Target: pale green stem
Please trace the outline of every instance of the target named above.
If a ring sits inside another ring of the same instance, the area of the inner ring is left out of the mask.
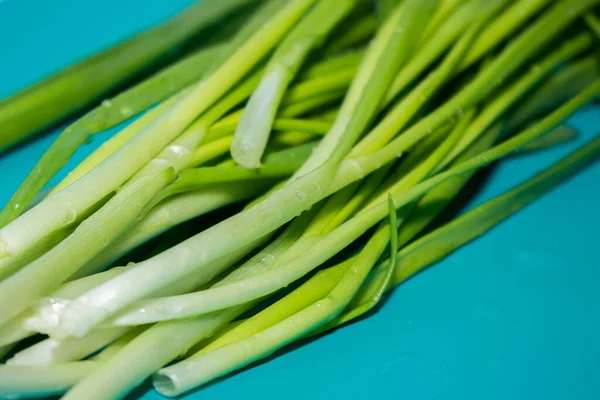
[[[265,149],[274,120],[286,90],[310,52],[324,41],[334,28],[352,9],[356,3],[352,0],[321,0],[307,13],[285,38],[278,47],[268,64],[257,88],[251,96],[248,102],[237,127],[231,149],[232,158],[239,164],[247,168],[257,168],[260,164],[260,160]]]
[[[77,362],[46,366],[22,366],[0,365],[0,396],[13,399],[39,397],[61,394],[65,392],[83,378],[98,368],[99,364],[91,361],[81,361]]]
[[[89,329],[128,304],[187,274],[199,266],[210,262],[225,252],[235,249],[274,230],[320,199],[330,187],[328,183],[340,160],[345,155],[356,138],[370,120],[379,102],[372,100],[382,97],[399,63],[408,55],[408,51],[393,52],[385,57],[379,57],[388,47],[395,48],[405,41],[411,42],[414,38],[412,33],[426,22],[433,6],[416,0],[403,4],[403,10],[397,18],[392,17],[381,32],[380,36],[363,62],[361,69],[347,99],[353,107],[347,106],[337,119],[339,126],[331,131],[340,132],[342,125],[347,132],[341,132],[344,140],[335,146],[338,156],[317,169],[309,176],[298,178],[251,208],[230,218],[168,250],[140,264],[113,280],[92,290],[67,306],[62,312],[55,334],[60,335],[59,331],[71,335],[80,336],[86,333]],[[115,297],[95,296],[113,285],[118,285],[123,294]],[[311,170],[319,164],[315,162],[325,155],[328,145],[312,153],[317,157],[303,165],[309,165]],[[196,241],[202,241],[202,248],[207,248],[199,258],[196,251],[181,249]],[[233,244],[210,231],[221,230],[237,244]],[[147,273],[158,267],[163,273],[152,273],[153,277],[148,279]],[[142,288],[139,284],[137,274],[142,274],[146,283]],[[398,24],[408,29],[396,30]],[[246,228],[250,225],[254,227],[252,233]],[[281,210],[281,203],[286,205],[285,210]]]
[[[311,252],[289,262],[272,271],[267,272],[257,277],[195,293],[167,298],[148,301],[143,307],[147,313],[157,312],[162,318],[182,318],[209,312],[243,303],[266,295],[298,279],[334,255],[385,216],[388,203],[384,200],[368,208],[320,240],[312,247]],[[394,202],[399,207],[410,203],[449,178],[473,171],[513,152],[542,135],[577,109],[600,91],[600,79],[579,95],[539,122],[516,136],[482,153],[478,156],[411,187],[406,190],[394,193]],[[386,159],[375,154],[371,161]],[[419,173],[415,173],[410,179],[418,181]],[[430,170],[432,166],[423,167]],[[386,152],[385,147],[381,152]]]
[[[290,2],[272,19],[272,23],[264,25],[213,73],[207,79],[200,82],[180,96],[171,107],[153,121],[131,140],[91,172],[30,210],[19,218],[0,230],[0,240],[3,244],[4,252],[0,257],[14,255],[34,245],[48,234],[74,222],[73,216],[77,217],[113,191],[154,157],[186,128],[197,116],[205,111],[230,89],[275,46],[280,37],[284,35],[310,5],[306,0],[295,0]],[[37,228],[32,232],[32,225]]]
[[[321,165],[335,153],[337,158],[344,157],[354,143],[356,139],[365,129],[380,105],[382,94],[386,92],[389,84],[398,70],[408,59],[416,45],[416,41],[437,5],[437,1],[419,1],[407,0],[397,7],[381,29],[369,47],[344,100],[339,113],[329,133],[325,136],[306,163],[298,171],[293,177],[305,175]],[[366,103],[365,99],[371,100]]]
[[[58,364],[81,360],[112,342],[127,332],[130,328],[122,327],[112,327],[95,330],[81,338],[69,338],[63,341],[58,341],[49,338],[37,343],[18,352],[11,358],[7,362],[8,365],[43,365]]]

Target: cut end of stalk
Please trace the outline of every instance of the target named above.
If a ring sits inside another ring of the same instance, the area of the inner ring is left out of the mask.
[[[152,378],[153,385],[156,391],[163,396],[172,397],[179,395],[181,391],[178,387],[177,381],[175,376],[171,376],[168,372],[161,370],[154,374]]]
[[[250,147],[243,144],[234,138],[234,140],[231,146],[230,151],[231,156],[235,162],[239,165],[244,168],[252,169],[261,167],[260,158],[256,156],[256,153],[250,151]]]

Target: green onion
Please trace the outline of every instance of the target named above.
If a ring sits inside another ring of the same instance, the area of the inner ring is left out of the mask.
[[[173,397],[259,360],[293,342],[328,331],[385,307],[384,293],[486,231],[595,160],[600,153],[600,138],[596,138],[557,164],[505,194],[440,226],[439,214],[468,186],[472,176],[490,163],[561,144],[577,135],[563,121],[600,93],[600,70],[594,48],[594,35],[578,20],[585,17],[593,29],[593,10],[600,0],[520,1],[407,0],[375,3],[362,1],[270,0],[245,8],[239,18],[249,20],[240,27],[235,21],[222,30],[229,36],[224,43],[177,59],[166,69],[116,96],[112,107],[131,106],[135,113],[147,110],[80,163],[57,187],[37,193],[59,167],[45,160],[18,192],[27,199],[27,211],[9,213],[0,234],[0,353],[10,357],[0,371],[0,394],[23,397],[65,393],[65,400],[122,398],[150,375],[159,393]],[[128,118],[104,106],[106,120],[94,119],[98,129]],[[64,162],[74,150],[59,139],[50,154],[58,149]],[[50,335],[40,341],[22,341],[39,333]],[[101,111],[94,111],[74,123],[81,124]]]
[[[0,121],[4,127],[0,143],[0,152],[33,134],[87,107],[114,88],[147,70],[175,49],[184,45],[195,35],[207,27],[244,5],[251,3],[251,0],[207,0],[194,5],[165,23],[81,62],[37,84],[0,102]],[[82,81],[87,83],[82,86]]]
[[[231,147],[232,158],[239,164],[248,168],[257,168],[260,164],[260,159],[264,150],[279,106],[287,87],[298,71],[311,50],[322,42],[341,19],[351,11],[354,2],[350,0],[322,0],[316,4],[290,33],[286,37],[278,48],[266,67],[265,72],[257,88],[251,96],[238,124]]]

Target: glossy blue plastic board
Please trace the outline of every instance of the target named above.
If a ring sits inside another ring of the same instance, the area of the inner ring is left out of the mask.
[[[188,400],[205,398],[318,399],[358,399],[374,396],[385,398],[462,400],[467,399],[600,399],[600,246],[599,234],[600,162],[499,226],[396,290],[377,314],[304,345],[184,397]],[[0,98],[5,96],[62,67],[171,16],[192,0],[50,0],[0,0]],[[500,163],[470,206],[476,205],[502,192],[544,168],[600,132],[600,109],[588,106],[567,122],[580,133],[579,139],[556,148]],[[0,204],[4,204],[40,155],[57,135],[56,130],[0,158]],[[69,164],[71,168],[116,130],[110,130],[83,148]],[[162,398],[146,385],[129,398],[149,400]]]

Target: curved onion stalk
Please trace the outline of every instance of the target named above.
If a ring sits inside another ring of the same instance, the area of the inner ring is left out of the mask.
[[[322,239],[311,248],[311,252],[289,262],[272,271],[263,274],[257,277],[199,292],[168,298],[151,300],[142,305],[147,313],[154,313],[162,319],[183,318],[210,312],[244,303],[271,293],[303,276],[341,250],[384,217],[386,213],[386,201],[380,201],[359,214]],[[408,204],[447,179],[478,169],[517,150],[533,140],[539,137],[588,101],[600,91],[600,80],[597,80],[593,85],[535,125],[512,138],[482,153],[478,156],[398,193],[391,190],[397,207]],[[372,158],[378,162],[384,157]]]
[[[126,143],[135,135],[148,125],[158,116],[167,110],[178,97],[173,95],[173,97],[147,113],[139,119],[123,130],[115,135],[89,156],[68,175],[58,186],[54,191],[55,192],[80,178],[102,163],[107,158]],[[203,72],[199,77],[206,77],[211,74],[230,57],[259,29],[282,8],[284,2],[280,0],[273,0],[268,2],[253,13],[251,17],[228,43],[218,48],[216,54],[212,54],[208,64],[202,67]]]
[[[204,187],[200,190],[194,186],[191,192],[170,197],[151,209],[148,214],[140,222],[88,263],[80,270],[75,273],[73,277],[82,277],[102,269],[142,243],[178,224],[229,204],[243,201],[263,193],[275,183],[277,179],[264,179],[256,180],[239,181],[234,185],[221,183]],[[292,162],[299,164],[307,158],[315,144],[309,143],[308,144],[269,154],[265,160],[265,166],[285,166]],[[162,198],[170,196],[179,191],[171,185],[164,190],[159,196]],[[194,184],[202,183],[202,178]],[[292,174],[292,170],[285,174]]]
[[[295,76],[311,50],[321,44],[333,29],[351,10],[356,3],[351,0],[321,0],[306,14],[284,39],[267,65],[260,83],[248,101],[236,130],[231,148],[232,158],[239,164],[248,168],[255,168],[259,166],[278,108],[288,86]]]
[[[549,4],[553,4],[551,0],[519,0],[512,3],[508,9],[499,15],[499,17],[490,23],[478,38],[468,55],[465,58],[461,66],[461,70],[471,65],[496,46],[503,40],[507,38],[512,32]],[[582,4],[584,7],[588,7]]]
[[[455,45],[439,66],[433,71],[409,93],[395,105],[390,110],[370,133],[362,139],[351,151],[350,156],[365,155],[379,149],[393,138],[416,114],[423,106],[441,87],[451,75],[455,67],[466,52],[480,29],[493,14],[488,12],[473,25]]]
[[[30,264],[23,270],[10,277],[0,285],[2,292],[0,296],[10,296],[12,291],[19,291],[24,284],[31,288],[26,295],[21,295],[22,303],[15,302],[13,297],[14,313],[9,318],[15,315],[26,307],[30,295],[43,294],[57,286],[91,259],[131,226],[137,222],[144,212],[148,203],[166,186],[175,179],[176,175],[186,164],[191,152],[199,143],[210,125],[231,107],[247,96],[254,86],[252,77],[224,98],[191,127],[178,139],[164,150],[158,156],[142,169],[110,200],[98,211],[79,225],[72,234],[48,252]],[[64,257],[68,257],[70,261],[66,266]],[[37,284],[26,284],[35,281]],[[87,246],[80,245],[87,242]]]
[[[272,24],[266,24],[206,80],[199,83],[178,100],[165,114],[159,117],[130,142],[115,153],[97,168],[65,189],[41,203],[0,231],[0,243],[5,244],[4,254],[9,255],[22,250],[32,243],[32,237],[39,237],[44,231],[75,222],[79,208],[125,177],[124,171],[136,171],[147,159],[139,154],[152,157],[155,149],[159,152],[166,142],[175,137],[200,113],[207,109],[268,52],[302,14],[310,4],[305,1],[295,0],[284,7],[272,20]],[[103,208],[105,215],[111,215],[111,208],[122,199],[129,202],[132,196],[141,196],[129,206],[122,204],[118,207],[124,213],[129,213],[126,220],[132,221],[151,198],[143,198],[173,179],[173,171],[192,149],[196,147],[203,135],[202,131],[194,132],[190,130],[174,144],[170,146],[157,158],[158,162],[137,173],[143,178],[133,180],[128,185],[131,195],[123,190]],[[48,275],[49,268],[42,268],[48,252],[36,265],[30,264],[28,268],[0,283],[0,302],[4,311],[0,321],[5,321],[24,309],[31,296],[47,291],[60,280],[66,278],[78,268],[77,263],[70,265],[59,274]],[[97,238],[94,232],[103,217],[97,213],[78,227],[82,232]],[[15,301],[13,290],[21,291],[22,284],[35,277],[38,286],[27,285],[30,289],[27,294],[21,293],[19,301]],[[31,218],[36,218],[37,232],[32,234],[30,223],[27,231],[28,240],[18,240]],[[115,220],[113,225],[103,224],[103,228],[121,232],[127,227]],[[127,160],[127,165],[115,162],[132,151],[136,151],[136,157]],[[79,257],[91,258],[82,247],[70,248],[68,254],[79,249]],[[85,195],[71,196],[77,190],[85,187]],[[214,113],[219,117],[229,108],[222,110],[217,106]],[[165,175],[163,181],[154,178],[156,171]],[[116,234],[108,231],[109,241],[114,240]],[[42,273],[54,279],[39,278]],[[215,122],[210,115],[204,122]],[[98,244],[93,237],[88,243]],[[236,103],[224,102],[230,107]],[[159,161],[166,156],[167,163]],[[244,67],[239,67],[241,57]],[[95,182],[102,176],[102,182]],[[115,168],[114,175],[109,171]],[[65,265],[63,257],[61,264]]]
[[[512,190],[482,205],[416,241],[398,252],[394,259],[402,268],[396,267],[392,281],[395,286],[482,234],[535,200],[595,160],[600,153],[600,138],[597,138],[547,170]],[[311,293],[316,290],[319,294],[329,292],[340,273],[346,271],[353,258],[344,262],[343,269],[337,266],[322,271],[293,293],[221,336],[188,359],[160,370],[153,378],[155,389],[165,396],[177,396],[227,371],[235,370],[251,362],[246,351],[242,363],[238,357],[228,358],[235,353],[235,347],[225,347],[237,343],[237,348],[241,347],[241,341],[267,329],[283,319],[310,305],[301,301],[300,293],[312,300]],[[370,304],[373,298],[379,295],[382,285],[391,267],[389,259],[371,272],[349,307],[341,316],[316,332],[327,330],[344,323],[356,316]],[[283,336],[274,333],[254,337],[253,341],[270,339],[263,354],[270,353],[295,338],[303,337],[299,334]],[[304,327],[313,321],[303,319],[288,327]],[[257,349],[255,344],[244,349]],[[325,274],[328,279],[318,279]],[[278,333],[288,333],[283,330]],[[389,285],[386,290],[393,288]],[[290,307],[293,311],[288,313]]]
[[[441,165],[443,167],[469,146],[501,115],[512,105],[518,101],[525,95],[557,66],[564,62],[569,60],[591,46],[593,42],[589,34],[582,34],[568,41],[567,41],[559,48],[531,67],[529,71],[521,76],[518,80],[497,96],[493,100],[479,116],[462,138],[460,142],[452,151]],[[571,95],[562,96],[555,93],[547,98],[568,98],[577,93],[575,92]],[[524,113],[520,115],[531,117],[531,109],[525,104]],[[531,106],[540,107],[539,102],[534,99],[530,99],[528,103]]]
[[[441,24],[444,23],[463,2],[462,0],[441,0],[439,5],[435,13],[431,19],[423,35],[422,40],[428,40],[433,32],[437,32]]]
[[[476,0],[465,4],[458,8],[440,28],[440,32],[428,42],[419,54],[398,75],[388,94],[387,101],[390,101],[409,85],[419,73],[438,57],[452,42],[454,38],[470,24],[472,19],[485,10],[498,10],[507,4],[507,0],[481,1]],[[534,14],[550,2],[549,0],[519,0],[513,4],[495,20],[488,24],[475,41],[473,45],[458,67],[457,72],[462,71],[467,67],[477,61]],[[558,8],[564,13],[570,5],[563,2],[562,6],[556,5],[557,11],[554,17],[558,14]],[[578,4],[584,8],[591,6],[588,4]],[[577,9],[573,8],[573,13],[580,13]]]
[[[479,97],[482,97],[496,85],[500,84],[505,77],[530,57],[531,52],[559,32],[569,22],[562,18],[561,22],[565,21],[564,25],[558,24],[547,15],[553,16],[561,8],[555,9],[541,18],[506,48],[496,60],[492,63],[462,92],[436,112],[434,116],[424,119],[411,129],[417,132],[421,130],[425,134],[434,120],[440,123]],[[365,157],[351,160],[343,164],[341,170],[338,174],[340,184],[331,186],[331,190],[344,186],[349,182],[360,178],[377,167],[395,158],[401,152],[406,141],[407,133],[370,157]],[[206,236],[214,227],[188,241],[189,244],[196,239],[202,237],[206,243],[211,243],[204,252],[205,260],[210,258],[206,256],[223,242],[212,242],[212,238]],[[215,226],[221,228],[235,222],[237,226],[238,219],[243,213]],[[137,289],[129,285],[123,288],[123,295],[120,299],[131,296],[131,291]],[[304,179],[300,179],[289,185],[295,189],[308,181]],[[309,193],[308,188],[299,192],[310,198],[315,198],[320,195]],[[288,206],[301,199],[296,199],[293,191],[288,199]],[[82,298],[93,299],[93,291]],[[168,251],[158,257],[167,260]],[[102,315],[106,310],[103,305],[102,312],[94,311],[98,315]],[[150,265],[161,265],[155,258]],[[231,237],[231,229],[228,228],[227,236]],[[321,168],[317,172],[322,174],[325,169]],[[439,182],[433,179],[433,186]],[[267,201],[262,201],[263,205],[270,203]],[[563,8],[565,3],[559,3]],[[121,281],[120,277],[114,281]],[[73,314],[70,319],[77,316]],[[445,175],[445,179],[451,176]]]
[[[470,25],[475,20],[479,20],[479,16],[487,10],[497,10],[498,6],[492,7],[497,2],[489,2],[485,0],[471,0],[461,5],[441,26],[436,33],[435,37],[425,41],[414,56],[410,60],[405,67],[400,70],[388,92],[386,100],[389,103],[401,92],[408,87],[409,84],[441,55],[446,50],[451,46]]]
[[[207,70],[214,57],[221,49],[222,45],[200,51],[180,61],[118,95],[114,98],[107,100],[69,126],[45,153],[9,201],[0,214],[0,227],[4,226],[19,216],[34,197],[49,180],[68,160],[79,146],[92,135],[114,126],[128,119],[132,116],[163,100],[201,78],[202,74]],[[58,190],[54,189],[53,194]],[[150,121],[146,118],[146,123]]]
[[[274,182],[256,182],[240,183],[234,185],[227,184],[181,194],[165,200],[152,209],[140,223],[128,231],[124,235],[78,271],[73,277],[82,277],[101,270],[109,265],[139,245],[180,223],[202,215],[227,205],[247,200],[265,192]]]
[[[61,331],[70,335],[81,336],[92,327],[132,302],[210,262],[225,252],[232,251],[273,231],[324,197],[333,173],[358,135],[362,132],[373,115],[379,101],[372,101],[382,97],[396,69],[409,53],[392,51],[404,42],[414,40],[413,32],[426,23],[431,12],[432,4],[423,5],[422,1],[412,0],[404,3],[399,17],[393,19],[384,27],[367,55],[345,102],[345,106],[338,116],[339,123],[334,136],[343,136],[343,140],[334,147],[332,143],[312,153],[311,159],[317,153],[317,161],[329,151],[335,150],[338,154],[311,175],[294,180],[252,207],[226,220],[174,247],[138,265],[116,279],[98,287],[65,307],[55,334]],[[123,295],[109,298],[95,295],[116,284]],[[213,234],[215,230],[223,232],[233,242],[221,240],[221,236]],[[139,285],[138,274],[146,275],[144,288]],[[305,166],[312,164],[311,170],[319,164],[309,158]],[[202,254],[199,258],[196,251],[184,250],[188,246],[192,246]],[[273,210],[281,210],[281,204],[287,205],[284,211],[274,213]],[[405,26],[404,30],[395,29],[398,24]],[[196,246],[195,241],[201,242],[203,246]],[[245,227],[252,225],[254,229],[249,230]],[[156,269],[164,273],[150,272]],[[149,272],[153,277],[147,280]],[[258,226],[256,220],[262,221]]]
[[[293,86],[290,92],[294,97],[285,96],[283,103],[290,106],[295,107],[292,103],[297,103],[301,106],[309,109],[319,104],[301,104],[305,101],[312,101],[312,97],[317,97],[322,94],[328,94],[331,88],[343,89],[348,86],[349,71],[354,71],[362,53],[358,53],[348,57],[338,57],[339,59],[326,60],[316,64],[309,70],[305,81]],[[73,170],[52,190],[51,194],[55,193],[82,177],[93,169],[126,143],[155,118],[167,109],[174,102],[175,98],[171,98],[148,112],[117,134],[112,137],[104,143]],[[233,113],[214,124],[208,133],[203,143],[207,143],[229,133],[234,133],[242,113]],[[298,126],[288,118],[280,118],[274,121],[274,129],[283,130],[290,130],[297,129],[301,131],[307,130],[325,134],[330,126],[317,125],[317,121],[298,122]],[[344,70],[342,74],[336,74],[331,69],[339,64],[343,64]],[[327,75],[334,75],[333,78],[333,85],[326,86],[320,85],[325,77],[330,81],[332,77]],[[249,25],[256,25],[254,19]],[[298,112],[292,110],[292,115]],[[262,17],[257,20],[262,22]]]
[[[600,75],[600,60],[593,55],[570,61],[565,67],[558,70],[547,79],[534,91],[526,96],[522,101],[520,106],[508,117],[507,126],[508,131],[518,128],[524,124],[530,119],[532,115],[536,116],[544,113],[560,104],[562,99],[574,96],[586,87]],[[573,43],[579,40],[584,40],[585,34],[578,36],[572,40]],[[588,36],[590,43],[594,42],[593,38]]]
[[[284,7],[273,19],[273,24],[266,24],[249,39],[220,67],[206,79],[198,83],[179,97],[172,106],[146,127],[128,143],[120,149],[94,170],[62,191],[47,199],[5,227],[0,232],[0,256],[11,256],[32,244],[45,234],[70,223],[72,214],[78,215],[111,192],[160,152],[169,143],[175,138],[200,114],[206,110],[231,88],[276,44],[278,39],[292,26],[310,4],[305,1],[295,0]],[[31,226],[37,226],[36,232],[31,232]],[[29,239],[23,240],[23,229]],[[86,193],[75,197],[73,193]],[[133,151],[137,157],[129,157]],[[121,162],[124,158],[128,162]]]
[[[70,338],[60,342],[52,339],[46,339],[22,350],[18,352],[6,362],[9,365],[42,365],[57,364],[79,360],[86,357],[109,344],[127,332],[128,328],[115,327],[117,328],[105,328],[96,330],[81,338]]]
[[[378,238],[378,234],[389,226],[383,225],[373,236],[344,273],[340,280],[326,296],[282,321],[271,326],[248,338],[229,344],[206,353],[202,353],[186,360],[185,365],[177,370],[180,373],[176,382],[169,374],[169,368],[163,369],[155,376],[154,383],[158,391],[167,394],[183,392],[271,354],[277,349],[303,336],[341,312],[359,289],[385,248],[386,243]],[[194,380],[181,372],[186,369],[193,372]],[[182,381],[186,381],[191,384],[186,387],[181,385]]]
[[[244,5],[251,3],[251,0],[207,0],[194,5],[165,23],[70,67],[51,77],[0,102],[0,120],[3,127],[0,151],[57,122],[89,106],[101,96],[139,74],[149,70],[160,61],[168,57],[168,53],[184,45],[195,35],[207,27]],[[74,150],[86,138],[65,137],[61,142]],[[79,83],[84,81],[88,84],[82,87]]]
[[[337,157],[343,157],[350,149],[359,134],[363,131],[381,103],[381,99],[375,103],[374,99],[379,99],[379,92],[387,90],[387,85],[398,70],[408,59],[424,26],[437,6],[437,1],[423,1],[419,3],[411,0],[402,3],[388,19],[368,49],[341,107],[338,115],[330,131],[324,138],[308,160],[297,172],[293,177],[298,177],[306,174],[323,164],[335,152]],[[356,124],[356,119],[348,117],[365,98],[372,99],[367,104],[363,104],[362,114],[368,117],[360,120],[361,124],[355,127],[350,124]],[[374,79],[373,74],[382,74],[378,76]],[[352,135],[348,133],[349,129],[353,131]],[[338,151],[339,146],[344,151]]]
[[[127,324],[136,324],[152,322],[157,320],[179,318],[189,313],[187,316],[196,315],[206,311],[199,312],[200,309],[209,310],[213,307],[221,307],[216,303],[227,304],[231,299],[231,291],[222,287],[229,285],[236,287],[236,283],[225,282],[207,290],[176,297],[143,301],[135,307],[135,311],[120,317],[119,321],[127,322]],[[299,258],[310,260],[304,265],[314,269],[355,239],[379,220],[372,220],[369,226],[365,226],[349,234],[344,225],[331,231],[331,235],[312,237],[310,251],[319,255],[315,256],[303,256]],[[396,184],[390,191],[394,193],[403,192],[428,175],[447,154],[467,127],[471,117],[467,113],[451,135],[429,158]],[[282,269],[293,269],[291,265],[303,263],[294,259],[294,254],[303,254],[302,249],[307,248],[306,243],[298,242],[295,247],[296,251],[286,255],[285,260],[279,262],[279,268],[273,271],[271,275],[278,275],[275,284],[286,282],[276,272]],[[379,246],[385,246],[390,238],[386,230],[380,230],[371,238]],[[245,292],[251,292],[259,287],[253,282],[248,281],[242,285],[237,284],[240,293]],[[262,276],[257,276],[255,281],[263,283]],[[321,244],[311,245],[315,242],[325,242]],[[176,311],[174,307],[175,303],[179,305]],[[346,236],[339,240],[342,233]],[[325,243],[330,246],[327,251]],[[352,225],[351,221],[345,225]],[[243,303],[241,301],[232,305]],[[360,214],[356,218],[360,219]]]
[[[300,288],[268,308],[221,336],[199,351],[198,355],[248,337],[276,323],[323,297],[339,279],[339,273],[344,271],[351,260],[347,260],[344,267],[334,267],[320,272]],[[469,179],[470,174],[452,178],[432,190],[422,197],[402,228],[399,240],[402,245],[413,237],[436,216],[440,209],[454,197]],[[543,191],[538,191],[526,201],[515,201],[515,195],[520,193],[523,185],[497,201],[505,204],[502,208],[482,206],[472,212],[460,221],[468,221],[473,218],[480,223],[470,221],[471,229],[461,228],[462,222],[447,232],[453,237],[452,243],[457,246],[479,235],[523,206],[537,196],[541,195]],[[343,313],[328,324],[311,333],[312,335],[342,324],[359,316],[371,309],[381,297],[381,289],[386,281],[390,267],[389,263],[385,263],[370,274],[368,281]],[[193,358],[164,369],[154,376],[155,387],[163,394],[171,396],[183,393],[186,389],[194,386],[198,375],[193,367],[195,363]],[[427,244],[434,233],[422,238],[413,249],[414,254],[405,264],[416,265],[415,270],[419,270],[457,248],[447,246],[447,240],[443,235],[432,243],[443,243],[442,251],[432,251]],[[596,143],[597,149],[593,150],[594,143],[585,146],[589,153],[582,149],[544,174],[547,179],[553,179],[551,186],[559,183],[552,174],[557,171],[562,171],[564,177],[573,174],[594,158],[594,152],[600,152],[600,143]],[[498,136],[499,130],[495,128],[489,131],[454,162],[457,165],[487,149]],[[564,170],[570,162],[579,162],[569,171]],[[532,108],[543,106],[546,99]],[[395,278],[394,283],[398,284],[403,279]],[[532,111],[530,117],[534,116],[538,112]],[[494,215],[499,209],[502,214]],[[428,255],[436,255],[435,260]],[[311,293],[317,293],[315,297],[311,297]],[[464,238],[456,241],[457,236]]]
[[[44,397],[63,393],[84,377],[93,371],[98,368],[99,364],[91,361],[81,361],[77,362],[46,366],[28,366],[0,365],[0,396],[16,399],[21,398]]]

